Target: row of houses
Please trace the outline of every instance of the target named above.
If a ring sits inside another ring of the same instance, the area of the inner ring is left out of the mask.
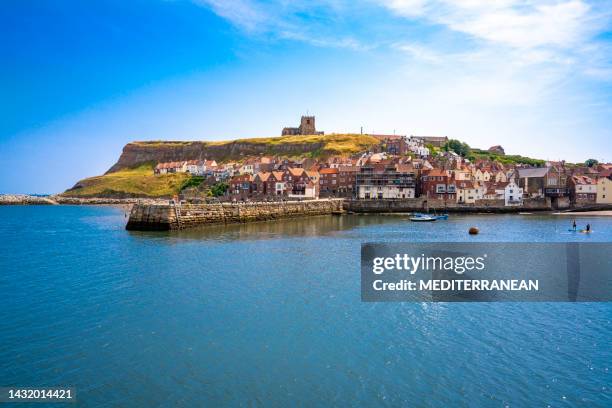
[[[506,166],[496,161],[482,160],[472,163],[451,152],[429,159],[398,155],[385,152],[369,152],[353,157],[332,157],[325,160],[303,159],[296,160],[274,157],[249,158],[239,163],[219,164],[213,160],[160,163],[155,168],[155,174],[186,172],[196,175],[214,177],[214,181],[226,181],[229,185],[226,200],[263,200],[273,198],[316,198],[339,197],[362,199],[407,199],[419,197],[463,204],[473,204],[480,200],[496,200],[506,206],[521,206],[525,199],[543,198],[548,197],[552,200],[565,200],[577,205],[612,203],[612,180],[609,167],[566,167],[563,162],[549,163],[542,167]]]

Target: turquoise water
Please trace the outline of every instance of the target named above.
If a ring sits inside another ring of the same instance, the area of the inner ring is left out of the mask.
[[[168,233],[126,232],[123,209],[108,207],[0,207],[0,386],[76,386],[80,406],[312,406],[512,406],[612,406],[612,304],[527,303],[429,304],[360,302],[360,242],[445,241],[585,241],[612,242],[612,217],[578,217],[579,226],[592,222],[593,235],[567,233],[569,218],[557,216],[452,216],[448,222],[410,223],[405,216],[364,216],[322,217]],[[465,233],[470,225],[480,226],[481,234],[472,238]]]

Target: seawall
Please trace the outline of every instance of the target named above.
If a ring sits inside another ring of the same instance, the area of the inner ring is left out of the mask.
[[[420,198],[395,200],[389,199],[347,200],[343,206],[346,211],[358,213],[389,213],[412,212],[431,211],[461,213],[513,213],[529,211],[549,211],[553,210],[549,199],[534,199],[524,200],[523,206],[504,206],[503,200],[478,200],[472,204],[460,204],[453,201],[445,201],[433,199]]]
[[[126,229],[131,230],[174,230],[209,225],[262,221],[285,218],[331,214],[338,211],[342,211],[343,199],[328,199],[324,200],[277,202],[260,202],[209,204],[136,204],[132,207]]]

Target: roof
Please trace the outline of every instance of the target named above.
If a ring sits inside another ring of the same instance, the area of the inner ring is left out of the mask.
[[[501,182],[497,183],[493,183],[489,186],[495,189],[505,189],[508,184],[511,184],[508,182]]]
[[[425,175],[428,176],[433,176],[438,177],[442,176],[443,177],[447,177],[449,176],[449,172],[445,170],[437,168],[434,168],[434,169],[427,171]]]
[[[323,168],[319,170],[320,175],[321,174],[336,174],[340,171],[336,168]]]
[[[414,166],[411,162],[410,164],[397,164],[396,167],[396,171],[401,173],[402,172],[414,172]]]
[[[572,178],[576,184],[591,185],[593,185],[597,183],[591,178],[587,176],[582,175],[580,176],[572,176]]]
[[[256,174],[256,178],[257,178],[263,182],[267,181],[271,174],[272,173],[266,172],[261,172]]]
[[[536,168],[518,168],[519,178],[523,178],[528,177],[530,178],[535,177],[533,178],[543,177],[547,174],[550,168],[543,167],[540,167]]]
[[[272,173],[276,180],[282,180],[284,173],[279,171],[273,171]]]
[[[286,170],[293,176],[299,177],[306,171],[302,168],[295,168],[291,167]]]
[[[241,174],[243,175],[238,175],[231,178],[230,182],[242,182],[248,180],[248,181],[252,181],[253,179],[252,175],[248,174]]]
[[[456,188],[459,189],[474,189],[478,188],[477,184],[476,186],[472,181],[458,181],[456,184]]]
[[[410,137],[416,138],[433,141],[444,141],[448,140],[448,137],[446,136],[420,136],[414,135]]]
[[[157,169],[166,169],[182,167],[183,163],[184,162],[167,162],[163,163],[158,163],[156,166]]]
[[[353,159],[344,157],[333,156],[333,157],[328,158],[327,162],[336,164],[336,163],[340,164],[345,163],[353,163],[354,161]]]
[[[606,169],[602,171],[601,171],[598,176],[601,177],[609,178],[612,177],[612,169]]]

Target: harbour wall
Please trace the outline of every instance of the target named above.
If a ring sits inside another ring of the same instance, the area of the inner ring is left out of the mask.
[[[331,214],[337,212],[342,211],[343,199],[328,199],[323,200],[276,202],[217,203],[213,204],[136,204],[132,207],[126,229],[131,230],[174,230],[209,225],[262,221],[285,218]]]
[[[528,199],[523,201],[523,205],[519,206],[505,206],[503,200],[477,200],[472,204],[460,204],[453,201],[448,201],[419,197],[420,198],[395,200],[391,199],[347,200],[343,206],[346,211],[358,213],[384,213],[425,211],[428,209],[431,211],[437,211],[463,213],[513,213],[527,211],[549,211],[553,209],[551,205],[550,199],[545,198],[539,199]]]

